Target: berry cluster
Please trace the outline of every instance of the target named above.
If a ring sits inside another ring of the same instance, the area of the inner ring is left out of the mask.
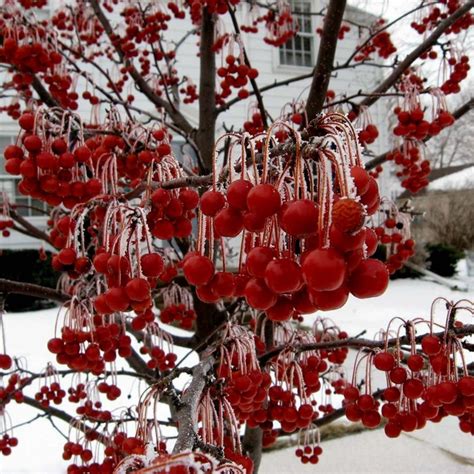
[[[329,331],[325,326],[325,320],[317,319],[314,324],[313,331],[317,342],[327,342],[341,340],[348,338],[347,332],[339,330],[334,324]],[[343,364],[347,357],[348,353],[348,349],[344,347],[327,350],[327,349],[320,350],[319,354],[321,359],[318,366],[318,371],[322,373],[327,369],[327,363],[323,360],[326,359],[330,363],[339,365]],[[323,330],[319,329],[322,325]],[[313,365],[316,363],[313,360]]]
[[[123,452],[126,454],[144,454],[145,450],[145,444],[140,438],[136,437],[130,437],[123,433],[119,432],[113,436],[113,446],[107,447],[105,451],[106,455],[112,455],[116,452],[114,451]]]
[[[325,202],[321,201],[322,207],[312,199],[295,199],[289,196],[282,197],[277,188],[272,184],[264,182],[257,184],[245,179],[233,180],[224,192],[214,187],[201,196],[200,211],[209,224],[207,230],[212,226],[214,237],[237,237],[245,228],[247,232],[244,249],[245,263],[237,276],[225,270],[216,272],[214,264],[209,258],[196,251],[187,253],[183,261],[183,273],[189,284],[196,286],[198,298],[206,302],[214,302],[218,299],[244,295],[250,307],[266,312],[267,317],[274,321],[285,321],[291,318],[297,305],[304,311],[336,309],[344,305],[350,292],[361,299],[382,294],[388,283],[388,272],[383,263],[370,257],[375,251],[376,240],[364,225],[366,215],[374,214],[378,208],[380,200],[376,182],[362,167],[352,165],[350,178],[339,175],[339,194],[334,197],[330,221],[325,229],[317,226],[322,213],[327,212]],[[279,251],[275,245],[261,245],[260,235],[270,224],[274,224],[291,239],[302,239],[305,251],[299,255],[291,251]],[[350,198],[341,191],[346,189],[343,179],[351,179],[355,195]],[[321,240],[326,233],[330,244],[321,248]],[[370,251],[363,253],[363,244],[370,246]]]
[[[403,235],[401,231],[406,227],[406,223],[399,221],[398,223],[395,218],[389,217],[383,223],[383,225],[379,226],[374,229],[380,243],[388,247],[389,254],[386,263],[389,273],[392,274],[403,267],[404,263],[415,254],[415,242],[414,240]]]
[[[265,411],[263,408],[263,404],[267,398],[267,393],[271,383],[271,379],[268,373],[262,372],[258,370],[252,370],[246,374],[242,374],[237,371],[232,372],[226,381],[226,396],[233,408],[236,416],[241,422],[247,422],[248,425],[255,427],[266,421]],[[223,375],[222,366],[221,368],[221,376]]]
[[[111,401],[116,400],[121,395],[121,391],[119,387],[115,384],[108,384],[107,382],[103,381],[97,385],[98,392],[106,394],[107,399]]]
[[[152,166],[168,160],[173,161],[167,133],[161,129],[154,130],[148,137],[148,144],[138,143],[133,137],[129,137],[135,145],[131,148],[122,137],[114,132],[94,136],[84,140],[71,140],[65,135],[50,127],[50,118],[47,111],[40,110],[35,113],[25,111],[19,118],[19,124],[22,131],[18,138],[16,145],[8,145],[4,151],[6,172],[13,175],[21,175],[22,179],[19,184],[19,189],[22,193],[44,201],[53,206],[62,205],[71,210],[76,204],[85,202],[99,195],[111,186],[116,189],[117,183],[108,182],[104,177],[104,170],[110,169],[110,161],[114,161],[118,175],[124,178],[133,186],[142,180],[146,173]],[[74,115],[64,114],[65,122],[78,120]],[[154,181],[160,180],[162,176],[159,172],[152,177]],[[109,175],[111,181],[117,178]],[[164,165],[169,169],[168,162]]]
[[[339,40],[343,40],[345,37],[346,33],[348,33],[351,29],[352,28],[348,25],[350,24],[342,24],[339,30],[338,37]],[[317,32],[319,31],[317,30],[316,30]]]
[[[30,42],[28,38],[23,41],[18,42],[17,38],[8,36],[4,38],[2,46],[0,48],[0,61],[11,65],[17,70],[21,72],[34,74],[53,69],[62,62],[62,56],[57,50],[48,50],[45,46],[49,44],[48,42]],[[5,26],[0,23],[0,27]],[[44,31],[42,40],[44,40]]]
[[[36,8],[40,9],[48,4],[47,0],[19,0],[19,2],[22,6],[24,8],[27,10],[32,8]]]
[[[379,133],[377,128],[374,124],[368,123],[366,127],[361,130],[358,135],[360,141],[362,145],[367,146],[365,145],[371,144],[376,140],[379,135]]]
[[[179,91],[180,91],[180,93],[184,95],[183,102],[185,104],[191,104],[195,102],[198,98],[197,88],[195,84],[194,85],[190,79],[188,79],[187,84],[182,86]]]
[[[386,59],[388,58],[398,50],[391,41],[391,37],[389,32],[385,30],[378,33],[373,36],[368,43],[359,48],[354,60],[358,62],[361,62],[372,59],[372,56],[375,52],[380,57]],[[384,22],[382,19],[377,22],[377,27],[382,26]]]
[[[254,111],[249,119],[250,120],[245,121],[243,125],[243,129],[247,132],[252,135],[256,135],[263,132],[264,128],[263,127],[263,123],[261,114],[257,111]]]
[[[156,369],[162,372],[169,370],[174,368],[177,360],[177,355],[172,352],[166,352],[162,347],[154,345],[143,345],[140,349],[140,353],[144,355],[146,354],[151,358],[147,362],[148,368],[152,369]]]
[[[275,47],[279,47],[283,45],[296,34],[297,30],[294,19],[291,12],[291,8],[289,4],[285,2],[285,3],[279,5],[278,10],[268,9],[265,14],[258,18],[257,22],[264,22],[267,32],[266,36],[264,38],[265,43]]]
[[[423,110],[418,106],[410,110],[403,110],[399,107],[396,107],[394,111],[398,119],[398,123],[393,130],[394,135],[418,140],[422,140],[430,136],[438,135],[443,129],[452,125],[455,120],[451,114],[445,110],[439,110],[437,116],[430,122],[425,119]]]
[[[93,454],[90,449],[86,449],[78,442],[75,443],[67,440],[63,447],[63,452],[62,456],[64,460],[68,461],[77,456],[84,462],[88,462],[92,460]],[[70,470],[74,473],[74,468],[68,469],[68,474]]]
[[[343,40],[345,37],[346,33],[348,33],[351,29],[349,25],[347,24],[342,24],[339,30],[338,34],[338,38],[339,40]],[[323,32],[323,28],[321,27],[317,27],[316,29],[316,33],[321,36]]]
[[[78,383],[76,387],[69,387],[67,392],[68,394],[68,401],[72,403],[78,403],[82,400],[86,399],[87,397],[87,393],[85,389],[85,384],[83,383]]]
[[[57,405],[61,404],[63,399],[66,395],[66,392],[60,386],[59,382],[52,382],[49,386],[44,384],[36,394],[34,398],[45,408],[49,407],[51,401],[52,402]]]
[[[189,309],[183,304],[177,304],[175,305],[170,305],[162,309],[159,316],[161,321],[166,324],[176,324],[184,329],[191,329],[195,319],[196,319],[196,314],[193,309]]]
[[[302,464],[317,464],[319,461],[319,456],[323,453],[323,449],[319,445],[315,446],[311,446],[307,445],[302,448],[298,448],[295,450],[295,454],[300,460]]]
[[[435,6],[432,6],[428,11],[426,15],[422,17],[419,21],[414,21],[411,23],[411,27],[420,34],[424,34],[426,31],[430,31],[437,27],[441,21],[445,19],[449,15],[455,12],[463,3],[459,0],[443,0]],[[467,30],[470,26],[474,24],[474,16],[468,12],[457,20],[447,29],[445,34],[449,34],[451,33],[458,34],[463,30]]]
[[[59,364],[66,365],[71,369],[79,371],[89,371],[97,375],[101,374],[105,367],[105,362],[113,362],[116,358],[118,353],[121,357],[128,357],[131,353],[131,338],[123,333],[123,329],[118,323],[107,323],[100,315],[94,318],[94,330],[88,330],[83,329],[79,331],[66,326],[62,328],[60,337],[52,338],[48,343],[48,348],[51,353],[56,354],[56,359]]]
[[[276,421],[280,424],[283,431],[289,433],[293,432],[298,429],[303,429],[308,427],[315,417],[315,411],[310,403],[302,403],[297,405],[297,399],[290,389],[286,390],[278,385],[272,385],[269,389],[268,396],[269,400],[266,412],[268,421]]]
[[[422,158],[422,145],[418,141],[410,140],[405,140],[404,144],[398,149],[393,150],[387,155],[387,159],[402,167],[402,169],[396,173],[397,177],[402,178],[401,186],[413,193],[417,193],[429,184],[428,177],[431,171],[430,161]]]
[[[0,406],[4,407],[9,401],[14,400],[18,403],[22,403],[24,398],[22,390],[24,385],[28,383],[28,378],[22,378],[17,374],[12,374],[8,379],[8,383],[4,386],[0,386]]]
[[[112,415],[110,411],[102,409],[102,402],[98,400],[94,402],[91,400],[86,400],[83,405],[76,408],[76,413],[82,417],[86,418],[90,420],[95,421],[106,422],[112,420]]]
[[[15,436],[10,436],[7,432],[0,437],[0,453],[5,456],[7,456],[11,454],[12,450],[11,448],[16,447],[18,444],[18,440]]]
[[[349,120],[354,123],[354,126],[359,130],[358,135],[359,140],[361,145],[365,146],[374,142],[379,136],[379,132],[377,128],[374,124],[370,113],[368,108],[363,108],[359,112],[353,109],[349,112],[348,117]],[[333,97],[328,98],[330,104],[330,100],[335,98]]]
[[[451,94],[455,94],[460,92],[460,84],[463,80],[467,78],[470,70],[469,59],[468,55],[463,55],[458,59],[452,57],[448,59],[448,66],[450,71],[449,76],[441,86],[441,89],[446,95]],[[474,19],[474,15],[472,18]]]
[[[411,353],[405,358],[398,347],[393,352],[386,347],[371,357],[370,362],[378,370],[386,373],[388,386],[382,393],[382,405],[370,394],[361,394],[354,385],[348,385],[344,390],[346,415],[350,421],[360,421],[369,428],[376,428],[381,422],[381,415],[389,420],[384,430],[388,437],[398,437],[402,431],[409,432],[423,428],[428,421],[437,422],[447,416],[457,416],[460,421],[460,429],[467,433],[474,433],[472,414],[474,403],[474,376],[458,374],[454,363],[456,351],[460,348],[451,340],[452,336],[446,331],[442,337],[430,333],[421,338],[421,349],[416,352],[416,345],[413,341]],[[411,338],[414,342],[413,330],[415,324],[409,322],[407,327]]]
[[[223,104],[227,98],[232,94],[232,88],[238,89],[238,97],[244,99],[249,96],[249,92],[245,87],[248,83],[250,79],[254,79],[258,77],[258,73],[257,69],[252,68],[247,65],[245,61],[242,48],[240,55],[236,56],[230,53],[225,58],[225,65],[217,69],[217,75],[222,79],[220,82],[221,92],[215,97],[218,104]]]
[[[96,254],[93,260],[94,267],[97,272],[105,276],[109,287],[104,293],[98,295],[94,301],[94,308],[100,314],[110,314],[116,312],[124,312],[131,308],[138,312],[142,312],[152,306],[151,295],[151,288],[156,286],[157,279],[153,277],[147,277],[147,268],[146,263],[148,259],[161,263],[161,270],[163,267],[161,256],[157,254],[146,254],[141,257],[141,261],[146,262],[142,267],[142,271],[145,277],[138,277],[132,278],[130,260],[125,256],[111,255],[106,251]]]
[[[195,215],[194,211],[198,205],[199,201],[199,195],[192,189],[181,188],[180,192],[158,188],[151,196],[152,209],[147,216],[147,222],[153,236],[163,240],[169,240],[173,238],[182,238],[189,237],[192,232],[192,225],[191,220]]]
[[[74,82],[71,76],[67,74],[62,66],[63,58],[56,46],[55,36],[50,34],[50,30],[38,24],[32,24],[26,18],[22,24],[22,15],[12,16],[8,13],[4,13],[3,18],[0,18],[0,34],[4,39],[0,51],[0,60],[4,63],[9,64],[14,72],[10,85],[17,90],[19,95],[27,100],[31,95],[31,88],[35,74],[41,73],[49,93],[64,109],[77,110],[79,96],[74,90]],[[12,117],[16,117],[19,110],[15,110],[15,103],[12,103],[12,109],[7,109]],[[25,1],[25,4],[33,4],[34,2]]]
[[[229,9],[229,3],[231,6],[235,6],[239,4],[240,0],[230,0],[228,4],[225,0],[192,0],[190,3],[190,12],[191,18],[194,24],[199,24],[201,19],[202,13],[202,9],[205,8],[207,9],[208,13],[213,14],[225,15]]]

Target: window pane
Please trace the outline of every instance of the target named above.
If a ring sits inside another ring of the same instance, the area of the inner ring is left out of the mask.
[[[291,4],[295,22],[298,27],[298,33],[284,45],[280,47],[280,64],[311,67],[313,62],[312,58],[313,36],[312,20],[310,15],[298,14],[298,12],[307,13],[311,12],[311,1],[293,1]]]
[[[5,160],[3,156],[3,152],[6,147],[13,142],[13,137],[10,136],[0,135],[0,175],[7,175],[6,171],[5,170]]]
[[[302,51],[303,49],[303,40],[307,38],[304,38],[304,39],[300,36],[298,35],[294,38],[294,42],[295,46],[294,49],[297,50]]]

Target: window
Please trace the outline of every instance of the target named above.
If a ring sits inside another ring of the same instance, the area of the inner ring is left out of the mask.
[[[5,168],[5,160],[3,156],[3,150],[10,144],[14,143],[15,137],[2,135],[4,136],[0,136],[0,193],[5,192],[8,198],[10,203],[18,205],[17,211],[21,216],[33,217],[44,216],[43,211],[47,211],[47,204],[41,201],[34,199],[29,196],[25,196],[18,192],[17,186],[20,179],[6,173]]]
[[[314,67],[313,54],[313,49],[314,33],[312,23],[312,18],[310,14],[312,2],[303,0],[292,0],[291,3],[294,21],[298,29],[296,35],[280,47],[280,64],[284,65],[310,67]]]

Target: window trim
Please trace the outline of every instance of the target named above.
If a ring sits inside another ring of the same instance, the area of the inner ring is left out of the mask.
[[[0,169],[0,183],[7,182],[11,182],[13,186],[13,198],[12,205],[16,204],[18,198],[25,200],[27,200],[27,205],[34,205],[33,201],[36,200],[30,196],[23,195],[18,192],[17,182],[21,180],[21,177],[11,175],[7,173],[3,173]],[[19,208],[19,214],[34,223],[45,223],[48,217],[45,213],[45,215],[39,214],[33,215],[31,209]],[[3,130],[0,134],[0,138],[10,138],[10,144],[14,144],[18,134],[18,130]],[[0,150],[0,160],[4,161],[3,150]],[[46,210],[48,206],[43,201],[42,206]],[[27,214],[23,213],[22,210],[27,212]],[[23,205],[23,202],[18,203]],[[1,187],[3,191],[3,184]]]
[[[313,16],[310,16],[311,28],[311,33],[305,32],[300,34],[303,37],[310,38],[311,40],[312,48],[311,53],[313,65],[311,66],[301,65],[301,66],[289,64],[281,64],[280,53],[281,47],[273,48],[274,72],[291,73],[298,73],[302,74],[313,71],[314,67],[315,59],[317,53],[316,50],[316,39],[315,26]],[[315,1],[309,0],[295,0],[299,3],[305,3],[310,5],[310,11],[311,11]]]

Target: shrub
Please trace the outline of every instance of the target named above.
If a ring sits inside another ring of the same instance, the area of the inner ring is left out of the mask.
[[[464,252],[451,245],[445,244],[428,244],[427,249],[429,253],[427,260],[429,263],[429,269],[433,272],[441,276],[448,277],[453,276],[456,272],[456,268],[458,261],[464,257]]]

